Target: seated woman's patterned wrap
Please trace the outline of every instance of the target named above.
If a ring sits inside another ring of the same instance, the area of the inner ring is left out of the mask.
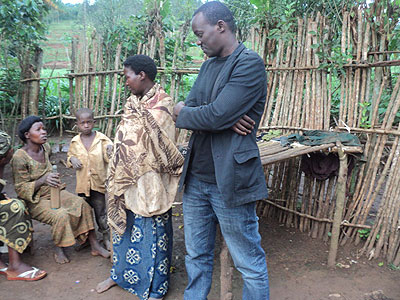
[[[31,220],[23,202],[17,199],[10,199],[1,192],[6,183],[3,179],[0,178],[0,241],[19,252],[22,253],[30,242],[32,238],[33,229]],[[0,130],[0,160],[4,159],[11,147],[11,137],[6,133]]]

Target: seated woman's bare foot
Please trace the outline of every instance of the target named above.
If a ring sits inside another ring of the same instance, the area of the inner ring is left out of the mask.
[[[69,263],[70,261],[64,252],[63,248],[59,247],[56,247],[54,255],[55,261],[59,264]]]
[[[109,258],[110,256],[110,252],[105,249],[98,243],[91,245],[91,254],[94,256],[101,256],[105,258]]]
[[[102,293],[106,291],[112,287],[116,285],[116,283],[110,278],[108,278],[104,281],[99,283],[96,288],[97,293]]]

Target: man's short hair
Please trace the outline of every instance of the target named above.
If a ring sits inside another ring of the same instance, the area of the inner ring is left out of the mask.
[[[81,114],[88,114],[93,118],[94,118],[94,114],[92,109],[88,108],[81,108],[76,111],[75,116],[77,120],[83,115]]]
[[[227,6],[222,3],[218,1],[212,1],[204,4],[197,9],[194,13],[192,17],[200,13],[203,13],[210,25],[216,25],[219,20],[223,20],[228,26],[232,33],[236,33],[236,23],[234,17],[232,13]]]
[[[154,81],[157,74],[157,68],[153,59],[146,55],[135,55],[127,58],[123,63],[124,67],[128,67],[136,73],[134,74],[139,74],[142,70],[152,82],[153,81]]]

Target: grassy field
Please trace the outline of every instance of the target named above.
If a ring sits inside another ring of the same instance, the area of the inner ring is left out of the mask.
[[[62,69],[69,68],[70,66],[71,43],[72,37],[77,35],[79,31],[79,25],[76,24],[75,21],[62,21],[58,23],[52,23],[49,27],[49,31],[46,37],[48,39],[42,43],[42,48],[44,51],[44,55],[43,60],[45,69],[47,68],[52,69],[55,63],[57,69],[62,68]]]

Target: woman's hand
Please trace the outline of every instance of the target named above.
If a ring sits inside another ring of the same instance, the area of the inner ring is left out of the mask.
[[[58,187],[61,185],[59,173],[53,173],[49,172],[41,177],[37,180],[36,179],[34,190],[36,193],[43,185],[47,185],[51,187]]]
[[[4,156],[3,154],[3,156],[0,160],[0,167],[4,167],[6,165],[11,161],[13,153],[13,149],[11,147]]]
[[[60,181],[60,177],[59,173],[46,173],[48,174],[44,175],[44,183],[52,187],[59,187],[61,183]]]
[[[9,163],[9,159],[8,161],[7,157],[2,157],[4,158],[0,158],[0,167],[3,167]]]

